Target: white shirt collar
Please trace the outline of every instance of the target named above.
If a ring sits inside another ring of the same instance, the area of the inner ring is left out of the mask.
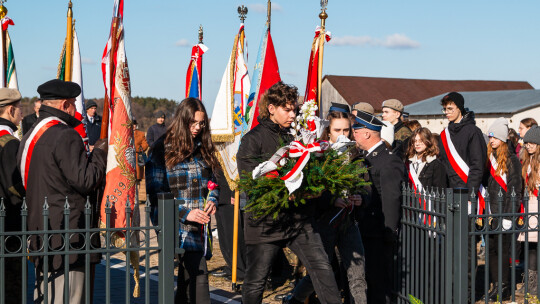
[[[382,140],[380,141],[369,149],[368,151],[367,149],[367,154],[366,156],[370,154],[379,146],[384,143],[383,142]]]

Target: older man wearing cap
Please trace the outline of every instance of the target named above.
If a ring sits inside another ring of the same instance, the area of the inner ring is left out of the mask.
[[[89,100],[85,102],[86,116],[83,120],[88,138],[88,143],[92,149],[97,140],[100,138],[101,129],[101,125],[102,119],[97,113],[97,106],[96,102],[92,100]]]
[[[154,116],[156,119],[156,124],[153,125],[148,128],[146,138],[148,143],[151,148],[155,142],[162,136],[166,133],[165,118],[166,117],[164,112],[160,110],[155,113]]]
[[[43,210],[47,209],[49,213],[47,226],[48,230],[85,229],[84,213],[86,198],[101,182],[105,175],[107,148],[107,140],[99,140],[95,145],[92,153],[88,156],[81,137],[74,129],[82,123],[74,117],[76,111],[75,100],[82,90],[78,84],[55,79],[40,85],[37,90],[43,102],[39,114],[39,119],[23,138],[20,144],[17,159],[23,184],[27,191],[26,201],[28,205],[28,231],[40,231],[44,229]],[[43,272],[44,261],[42,256],[35,257],[36,275],[36,283],[34,295],[35,303],[44,302],[44,289],[48,288],[48,303],[82,303],[84,294],[85,254],[73,254],[68,257],[58,254],[48,258],[48,273]],[[60,250],[66,246],[73,248],[85,248],[85,239],[79,234],[72,234],[69,238],[69,244],[59,235],[55,234],[47,238],[32,236],[30,242],[30,251],[39,252],[45,245],[51,251]],[[65,203],[69,204],[70,216],[69,224],[64,222]],[[69,281],[69,299],[64,299],[64,280]],[[93,246],[100,246],[99,237],[90,239]],[[64,276],[65,262],[69,263],[69,278]],[[90,262],[97,263],[100,257],[92,254]],[[44,285],[44,275],[48,275],[48,286]],[[89,202],[95,205],[96,201]]]
[[[401,185],[404,175],[404,163],[387,148],[381,139],[380,133],[383,126],[382,122],[372,115],[364,112],[358,112],[352,127],[355,140],[359,148],[365,151],[365,163],[369,168],[369,181],[373,184],[367,189],[367,194],[362,197],[366,205],[360,212],[358,223],[365,249],[367,292],[368,303],[392,303],[394,269],[393,268],[393,258],[396,247],[400,216],[401,196]]]
[[[25,195],[25,190],[22,184],[21,176],[18,171],[16,158],[19,145],[19,140],[15,137],[16,127],[22,120],[21,107],[21,95],[17,89],[0,88],[0,160],[1,164],[0,175],[0,198],[2,198],[6,213],[5,231],[21,231],[21,213],[22,200]],[[5,273],[9,274],[9,279],[5,280],[5,299],[6,303],[21,303],[22,299],[22,264],[20,258],[5,258]],[[17,238],[8,238],[6,241],[6,248],[11,252],[19,252],[21,243]]]
[[[394,127],[394,142],[392,146],[394,154],[397,154],[400,158],[404,158],[405,151],[407,147],[409,139],[412,134],[412,132],[408,127],[404,125],[402,121],[404,105],[398,100],[396,99],[385,100],[382,104],[382,119],[391,123]]]

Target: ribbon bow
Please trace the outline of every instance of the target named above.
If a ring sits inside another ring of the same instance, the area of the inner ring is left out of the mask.
[[[285,176],[281,177],[282,181],[283,179],[290,193],[294,192],[295,190],[299,188],[303,179],[303,175],[302,171],[305,166],[310,158],[310,153],[315,152],[315,156],[319,157],[323,155],[326,150],[330,147],[330,144],[326,141],[321,140],[305,145],[299,141],[295,141],[290,144],[289,157],[294,158],[299,158],[292,170],[288,172]]]
[[[0,20],[0,21],[2,25],[2,30],[5,31],[7,30],[9,25],[14,25],[14,23],[12,19],[8,17],[4,17],[4,18]]]
[[[331,32],[325,30],[325,38],[326,42],[329,42],[331,39]],[[315,29],[316,36],[320,35],[320,33],[322,29],[320,26],[316,26],[316,31]]]

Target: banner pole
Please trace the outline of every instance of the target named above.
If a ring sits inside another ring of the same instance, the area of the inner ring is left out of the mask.
[[[321,30],[319,38],[319,48],[318,65],[317,78],[318,76],[317,91],[317,107],[322,115],[321,104],[322,79],[323,58],[324,52],[324,45],[326,32],[325,27],[325,21],[328,16],[326,13],[326,7],[327,1],[323,5],[321,13],[318,15],[321,20]]]
[[[232,264],[232,290],[235,291],[237,290],[237,271],[238,249],[238,241],[239,217],[240,193],[238,188],[235,189],[234,208],[234,213],[233,236],[233,241]]]

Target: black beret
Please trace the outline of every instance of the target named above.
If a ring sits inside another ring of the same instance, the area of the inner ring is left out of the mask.
[[[94,100],[90,100],[86,102],[85,103],[85,109],[87,110],[93,107],[96,107],[97,109],[97,105],[95,101]]]
[[[165,118],[165,116],[166,116],[164,112],[160,110],[161,111],[157,111],[154,115],[155,118],[159,118],[161,117]]]
[[[80,95],[81,91],[81,87],[76,83],[67,81],[63,81],[58,79],[53,79],[42,84],[38,87],[37,91],[40,95],[40,99],[44,100],[48,100],[67,99],[75,98]]]

